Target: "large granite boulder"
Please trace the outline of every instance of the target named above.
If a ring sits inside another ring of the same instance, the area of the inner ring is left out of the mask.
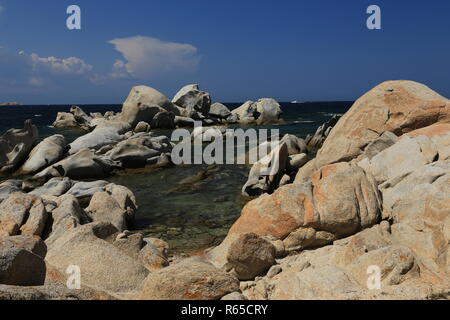
[[[120,142],[104,155],[113,161],[121,162],[122,167],[126,168],[131,167],[141,167],[151,163],[152,159],[158,158],[163,154],[171,152],[173,146],[169,139],[165,136],[155,137],[148,133],[140,133],[132,136],[126,140]]]
[[[7,173],[14,170],[21,165],[37,142],[38,138],[38,129],[32,124],[31,120],[25,121],[23,129],[10,129],[0,137],[0,172]]]
[[[166,246],[163,250],[155,244],[160,243],[164,243],[168,248],[168,244],[161,240],[150,238],[144,238],[141,233],[130,234],[126,231],[118,235],[116,240],[112,243],[117,247],[131,257],[138,260],[140,262],[150,271],[159,270],[169,265]]]
[[[228,294],[239,290],[239,282],[236,278],[222,270],[217,269],[212,265],[198,258],[190,258],[155,272],[149,274],[149,275],[143,284],[143,288],[137,298],[141,300],[217,300]]]
[[[150,272],[144,266],[111,243],[119,231],[109,223],[99,223],[92,223],[78,227],[68,231],[54,242],[47,253],[46,261],[62,273],[65,274],[68,266],[72,265],[76,265],[80,267],[83,284],[101,289],[108,292],[119,293],[133,292],[137,290]]]
[[[66,177],[64,178],[58,177],[56,177],[51,179],[41,186],[40,186],[29,192],[31,194],[41,196],[45,195],[50,196],[54,196],[58,197],[64,194],[70,189],[71,189],[74,183],[73,181]]]
[[[69,128],[80,129],[80,126],[72,113],[64,112],[58,112],[55,120],[52,125],[53,127],[62,129],[63,128]],[[88,131],[88,128],[82,128],[87,131]]]
[[[0,204],[0,236],[12,236],[21,234],[24,235],[31,236],[35,235],[40,236],[44,229],[48,216],[44,203],[40,197],[19,192],[12,194]]]
[[[332,242],[336,239],[351,235],[362,229],[367,228],[381,221],[381,198],[374,179],[355,164],[347,163],[339,163],[327,166],[315,172],[311,181],[303,184],[286,185],[280,188],[271,195],[265,194],[247,204],[243,209],[241,215],[231,228],[225,240],[219,246],[208,252],[207,257],[217,266],[222,267],[226,265],[225,254],[238,234],[253,233],[273,239],[283,241],[283,245],[294,251],[322,245]]]
[[[209,113],[209,115],[220,119],[226,119],[231,115],[231,111],[224,105],[220,103],[213,103],[210,108]]]
[[[257,123],[255,124],[261,125],[279,122],[282,112],[281,107],[278,102],[273,99],[269,98],[263,98],[256,102],[248,101],[236,109],[232,110],[232,114],[238,116],[238,122],[242,124]]]
[[[209,93],[200,90],[198,84],[194,84],[190,85],[187,85],[181,89],[174,97],[172,101],[174,104],[185,109],[190,113],[197,111],[206,116],[209,113],[211,105],[211,98]],[[189,113],[188,116],[192,116]]]
[[[227,254],[227,260],[228,262],[226,268],[234,273],[239,280],[250,280],[263,273],[269,269],[275,262],[276,249],[270,242],[255,234],[251,233],[244,233],[246,234],[239,235],[236,240],[232,242]]]
[[[37,174],[32,178],[36,179],[58,177],[64,177],[86,179],[104,177],[108,175],[112,170],[118,166],[118,164],[105,157],[98,156],[92,151],[88,149],[81,149],[80,151],[58,162]]]
[[[24,249],[44,259],[47,252],[47,247],[45,243],[41,238],[37,236],[32,236],[18,235],[16,236],[0,237],[0,246],[4,246],[13,247],[17,248]]]
[[[288,164],[288,149],[286,144],[284,142],[274,149],[265,157],[261,159],[253,165],[250,171],[248,179],[242,189],[242,195],[247,196],[255,196],[260,195],[263,193],[272,193],[279,185],[285,169]]]
[[[63,156],[66,150],[66,142],[64,136],[60,135],[54,135],[45,139],[34,148],[30,153],[27,160],[21,168],[21,172],[25,174],[30,174],[35,173],[51,165],[60,160]]]
[[[78,129],[83,130],[88,132],[92,129],[91,122],[93,119],[84,112],[79,106],[73,106],[70,108],[70,112],[58,112],[56,119],[53,124],[53,127],[58,128],[65,129],[69,128],[70,129]]]
[[[107,145],[113,145],[126,138],[122,135],[120,135],[115,127],[101,127],[95,129],[91,132],[78,138],[69,145],[70,147],[69,152],[71,155],[76,153],[83,149],[97,150]]]
[[[94,118],[90,123],[91,127],[95,129],[106,128],[115,128],[116,132],[120,135],[130,131],[132,129],[130,124],[126,122],[116,119],[111,119],[111,120],[104,118]]]
[[[90,218],[95,222],[105,222],[110,223],[116,227],[118,231],[123,231],[127,229],[127,221],[131,220],[132,216],[128,216],[128,212],[123,208],[119,204],[112,195],[107,192],[96,192],[93,196],[88,207],[86,210]]]
[[[364,148],[387,131],[391,132],[398,136],[436,123],[450,123],[450,101],[422,84],[411,81],[387,81],[374,88],[358,99],[348,112],[341,118],[330,133],[317,155],[316,159],[307,167],[300,171],[296,180],[300,182],[305,180],[312,171],[325,165],[342,161],[348,161],[358,157],[364,152]]]
[[[158,112],[167,111],[171,112],[176,115],[180,115],[178,109],[161,93],[151,87],[143,86],[137,86],[132,88],[127,100],[124,102],[121,115],[121,120],[130,123],[133,129],[141,120],[151,124],[152,119]]]
[[[175,116],[172,112],[162,111],[163,112],[158,112],[153,118],[151,122],[150,127],[153,129],[159,129],[157,128],[166,129],[171,129],[175,128]]]
[[[69,231],[78,227],[85,223],[89,222],[89,219],[84,211],[81,207],[77,199],[73,195],[67,194],[57,198],[55,202],[55,208],[50,212],[51,216],[51,224],[49,227],[49,233],[46,238],[45,241],[48,247],[51,247],[56,240],[65,235]]]
[[[372,159],[366,158],[358,163],[365,171],[371,173],[379,184],[399,176],[407,175],[417,170],[423,166],[432,162],[439,158],[439,154],[437,149],[433,142],[427,137],[422,135],[412,138],[405,134],[398,142],[374,156]]]

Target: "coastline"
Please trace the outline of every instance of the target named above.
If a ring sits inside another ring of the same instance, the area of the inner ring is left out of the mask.
[[[69,263],[90,271],[84,278],[82,300],[87,291],[98,298],[171,299],[226,299],[229,294],[242,299],[379,299],[422,299],[445,295],[448,278],[446,271],[449,261],[440,261],[448,246],[449,219],[446,213],[449,191],[450,101],[425,86],[411,81],[387,81],[369,91],[342,116],[331,117],[307,136],[300,137],[288,132],[269,137],[264,143],[270,146],[266,156],[279,165],[275,171],[265,172],[263,156],[254,163],[241,166],[239,179],[225,169],[211,165],[182,176],[188,166],[175,166],[179,173],[174,175],[173,150],[176,145],[161,130],[169,132],[185,127],[189,128],[190,140],[194,141],[199,131],[192,127],[195,120],[200,122],[217,137],[226,137],[225,128],[236,126],[251,129],[262,129],[279,123],[284,111],[273,98],[247,102],[232,110],[219,103],[212,103],[210,95],[195,85],[185,86],[171,101],[151,87],[134,87],[120,112],[88,113],[76,105],[67,112],[58,112],[53,127],[79,131],[78,137],[70,142],[61,134],[54,134],[41,141],[36,126],[27,120],[23,129],[10,130],[1,137],[5,152],[11,155],[0,167],[3,173],[21,173],[22,180],[9,179],[0,183],[0,237],[9,243],[7,253],[13,256],[15,247],[41,257],[27,260],[36,272],[31,278],[0,279],[5,285],[39,286],[44,294],[51,295],[44,279],[55,276],[42,268],[44,261],[55,269],[60,282]],[[212,229],[226,227],[209,249],[196,254],[196,259],[182,253],[170,254],[169,244],[157,235],[180,233],[176,228],[144,234],[130,231],[140,210],[136,195],[126,185],[132,171],[139,185],[151,184],[157,197],[148,196],[149,206],[172,193],[180,193],[180,202],[200,194],[205,196],[191,207],[185,202],[186,208],[198,216],[197,221],[182,211],[172,217],[188,224],[187,235],[197,232],[204,235],[203,225],[212,224]],[[236,215],[229,218],[222,212],[224,222],[212,221],[201,214],[216,203],[229,202],[230,189],[219,189],[227,175],[242,185],[235,192],[236,197],[246,197]],[[366,287],[367,267],[377,265],[384,273],[383,290],[373,291]],[[12,203],[20,203],[22,220],[18,221],[9,209]],[[198,277],[206,274],[211,282],[192,287]],[[304,279],[302,287],[291,280],[297,277]],[[161,185],[170,179],[172,185],[167,191]],[[337,277],[338,281],[331,289],[328,284]],[[16,267],[12,264],[6,267],[14,274]],[[155,176],[155,172],[165,173],[171,177]],[[426,240],[430,237],[440,240],[431,244]],[[439,230],[427,225],[443,225]],[[416,228],[418,222],[421,226],[420,237]],[[23,147],[19,151],[14,147],[20,143]],[[120,267],[110,264],[112,258]]]

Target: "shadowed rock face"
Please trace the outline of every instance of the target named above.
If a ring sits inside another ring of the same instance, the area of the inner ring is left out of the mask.
[[[199,112],[204,115],[208,115],[210,110],[211,104],[211,98],[209,93],[200,90],[198,84],[192,84],[184,87],[176,94],[172,100],[174,104],[183,108],[187,111],[188,115],[191,116],[193,112]]]
[[[38,138],[38,129],[32,124],[31,120],[26,120],[23,129],[12,129],[7,131],[4,135],[0,137],[0,172],[5,173],[11,172],[23,163],[31,150],[36,145]]]
[[[32,239],[27,242],[27,240],[5,237],[7,238],[0,238],[0,284],[26,286],[44,285],[46,269],[45,263],[43,257],[32,252],[33,250],[38,253],[44,253],[37,249],[35,244],[31,243]]]

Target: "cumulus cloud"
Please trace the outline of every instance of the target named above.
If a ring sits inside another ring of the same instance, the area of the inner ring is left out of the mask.
[[[93,68],[92,66],[86,63],[81,59],[75,57],[63,58],[59,58],[51,56],[49,57],[39,57],[37,54],[33,53],[29,56],[30,61],[31,60],[33,71],[38,72],[42,71],[42,70],[56,74],[84,74],[91,71]],[[20,54],[25,55],[25,52]]]
[[[153,37],[136,36],[125,38],[116,38],[107,42],[114,45],[116,50],[121,53],[126,62],[119,60],[115,62],[113,74],[117,76],[124,77],[128,74],[129,76],[144,79],[153,79],[159,77],[188,74],[196,71],[200,60],[197,48],[190,44],[186,44],[163,41]]]

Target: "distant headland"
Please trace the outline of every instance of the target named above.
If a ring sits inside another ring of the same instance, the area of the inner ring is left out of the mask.
[[[20,106],[21,104],[17,102],[3,102],[5,103],[0,103],[0,106]]]

